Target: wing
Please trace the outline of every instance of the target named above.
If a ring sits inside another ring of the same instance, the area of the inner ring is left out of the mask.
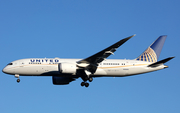
[[[89,57],[85,59],[81,60],[76,63],[80,64],[83,63],[87,64],[91,64],[96,65],[101,62],[115,52],[118,47],[119,47],[124,43],[131,38],[135,36],[136,35],[132,35],[132,36],[125,38],[121,40],[107,48]]]
[[[104,60],[116,51],[116,49],[126,42],[126,41],[135,36],[136,35],[132,35],[132,36],[125,38],[121,40],[107,48],[87,58],[79,61],[77,62],[77,66],[81,68],[82,70],[82,67],[84,71],[88,78],[89,78],[89,76],[95,73],[97,69],[98,65],[98,63],[102,62]]]

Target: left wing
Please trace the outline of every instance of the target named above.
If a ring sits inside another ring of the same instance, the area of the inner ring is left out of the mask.
[[[125,38],[121,40],[107,48],[89,57],[85,59],[81,60],[77,62],[78,64],[81,63],[96,64],[101,62],[115,52],[118,47],[119,47],[124,43],[131,38],[135,36],[136,35],[132,35],[132,36]]]
[[[97,68],[98,64],[99,63],[106,59],[108,57],[112,54],[114,54],[114,53],[118,47],[119,47],[126,42],[126,41],[135,36],[136,35],[131,35],[133,36],[130,36],[121,40],[107,48],[87,58],[79,61],[77,63],[78,66],[81,67],[85,68],[86,70],[85,69],[86,74],[91,74],[89,73],[87,72],[91,72],[92,75],[93,73],[94,74]]]

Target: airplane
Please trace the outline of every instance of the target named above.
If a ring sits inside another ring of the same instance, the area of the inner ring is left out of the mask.
[[[83,86],[88,87],[89,85],[88,81],[92,82],[94,77],[122,77],[140,74],[146,73],[163,69],[169,67],[163,64],[165,63],[174,58],[175,57],[171,57],[158,61],[161,51],[167,36],[165,35],[158,37],[140,56],[132,60],[112,59],[107,59],[110,55],[114,54],[115,51],[123,44],[130,39],[136,35],[132,35],[119,41],[103,50],[91,56],[84,59],[72,59],[50,58],[34,58],[22,59],[14,61],[8,64],[2,71],[7,74],[14,75],[17,79],[18,84],[20,81],[19,77],[22,76],[52,76],[52,81],[54,85],[66,85],[75,80],[79,78],[80,78],[84,81],[80,83],[82,87]]]

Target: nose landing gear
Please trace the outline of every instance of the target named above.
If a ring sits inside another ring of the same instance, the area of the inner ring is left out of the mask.
[[[17,83],[21,82],[20,81],[19,77],[17,80]]]
[[[20,82],[19,75],[19,74],[15,74],[15,77],[18,78],[17,81],[18,84]]]

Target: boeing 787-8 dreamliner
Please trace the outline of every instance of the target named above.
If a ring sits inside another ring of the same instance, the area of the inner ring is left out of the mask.
[[[135,35],[131,36],[123,39],[103,50],[87,58],[83,59],[71,59],[49,58],[36,58],[22,59],[14,61],[8,64],[3,70],[3,72],[7,74],[14,75],[18,78],[17,80],[18,84],[20,81],[19,77],[22,76],[52,76],[52,80],[54,85],[64,85],[68,84],[78,78],[82,78],[83,82],[82,81],[81,86],[83,86],[88,87],[89,85],[88,81],[92,82],[94,77],[121,77],[140,74],[159,70],[169,67],[163,64],[175,57],[170,57],[160,61],[158,61],[159,56],[167,36],[161,36],[144,51],[140,56],[135,59],[131,60],[111,59],[105,59],[108,57],[113,54],[117,49],[119,47]]]

